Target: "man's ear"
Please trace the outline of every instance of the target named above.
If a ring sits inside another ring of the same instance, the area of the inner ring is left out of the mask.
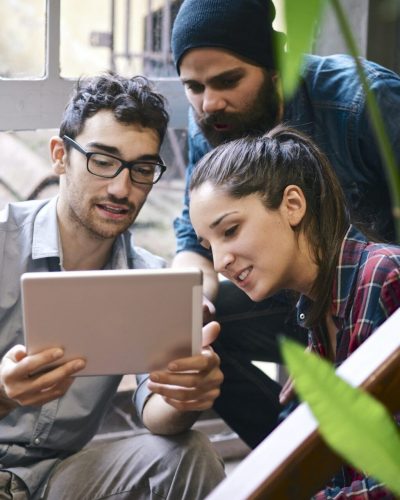
[[[305,197],[303,192],[301,188],[296,185],[288,185],[285,189],[283,194],[281,207],[285,209],[286,216],[289,223],[292,228],[296,227],[300,224],[304,217],[306,212],[307,205]]]
[[[66,161],[66,152],[64,143],[62,139],[57,136],[53,136],[50,140],[50,153],[54,172],[58,175],[61,175],[65,173]]]

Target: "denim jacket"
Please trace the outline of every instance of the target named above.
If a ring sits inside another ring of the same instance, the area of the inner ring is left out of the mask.
[[[326,57],[306,55],[301,83],[297,92],[290,102],[285,103],[284,123],[308,134],[328,157],[339,178],[352,213],[353,222],[363,222],[389,240],[394,240],[394,227],[391,209],[390,194],[383,165],[375,138],[368,117],[365,95],[359,82],[353,59],[346,55],[335,55]],[[374,91],[398,165],[400,166],[400,77],[395,73],[372,62],[363,60],[364,67],[370,87]],[[194,251],[211,259],[210,253],[199,245],[189,217],[189,199],[188,186],[195,163],[211,148],[195,122],[193,111],[190,109],[188,129],[189,153],[189,162],[186,174],[186,187],[182,214],[174,222],[177,245],[177,251]]]

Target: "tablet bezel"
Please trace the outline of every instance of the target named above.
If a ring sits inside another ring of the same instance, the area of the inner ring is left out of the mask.
[[[61,361],[83,356],[86,360],[86,367],[77,375],[102,375],[140,373],[165,368],[170,360],[197,354],[201,351],[202,305],[202,273],[198,268],[163,269],[138,269],[91,271],[71,271],[26,273],[21,276],[21,287],[24,335],[28,353],[32,354],[51,347],[63,347],[65,354]]]

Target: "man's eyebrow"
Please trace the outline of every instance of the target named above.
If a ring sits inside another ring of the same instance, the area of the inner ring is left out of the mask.
[[[99,142],[93,141],[86,144],[86,148],[90,147],[91,148],[95,148],[103,151],[110,154],[117,155],[121,153],[117,147],[107,145]]]
[[[159,163],[163,163],[161,157],[157,154],[145,154],[138,157],[134,160],[133,161],[141,160],[144,161],[155,161]]]
[[[238,77],[242,76],[243,72],[244,72],[243,68],[233,68],[213,76],[206,81],[208,83],[212,83],[217,82],[222,79],[227,78]],[[199,83],[196,79],[190,78],[184,79],[186,78],[181,78],[182,83],[185,84],[193,84],[193,83],[197,84]]]
[[[94,142],[89,142],[86,146],[86,148],[94,148],[100,150],[104,152],[118,157],[122,155],[119,149],[113,146],[109,146],[102,143]],[[132,161],[141,160],[147,160],[152,161],[161,162],[161,157],[157,154],[145,154],[138,157]]]
[[[213,229],[220,224],[223,220],[223,219],[232,214],[238,213],[236,209],[235,211],[227,212],[223,214],[210,224],[208,228]]]

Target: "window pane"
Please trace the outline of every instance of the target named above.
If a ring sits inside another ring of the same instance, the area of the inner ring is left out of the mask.
[[[53,174],[49,151],[49,138],[59,132],[54,130],[38,130],[34,131],[14,132],[0,132],[0,148],[2,152],[0,159],[0,210],[7,203],[51,196],[58,190],[57,181]]]
[[[177,76],[172,62],[170,50],[171,25],[183,0],[61,0],[61,74],[65,77],[75,77],[111,69],[125,75],[144,74],[150,77],[159,76]]]
[[[12,78],[43,77],[45,72],[45,34],[46,12],[46,0],[1,0],[0,7],[0,18],[3,20],[0,32],[0,51],[1,55],[0,62],[0,77],[7,78]]]
[[[111,29],[111,0],[61,0],[61,39],[60,48],[61,76],[66,77],[76,77],[96,73],[110,69],[110,47],[105,45],[104,38],[110,37]]]

